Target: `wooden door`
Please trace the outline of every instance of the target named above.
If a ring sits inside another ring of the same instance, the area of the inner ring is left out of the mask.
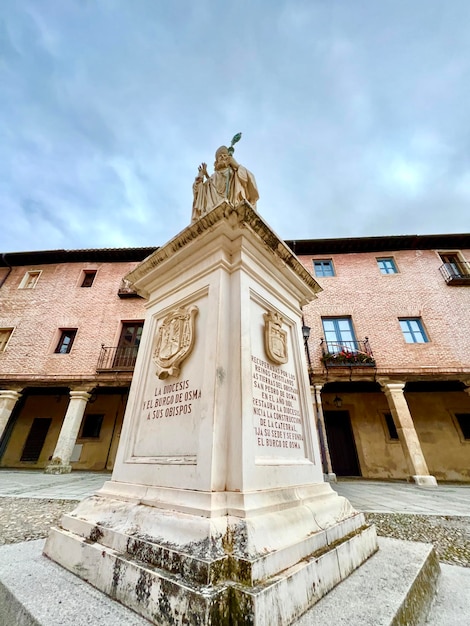
[[[339,476],[361,476],[356,447],[350,419],[349,412],[345,410],[339,411],[325,411],[324,416],[328,442],[333,472]]]

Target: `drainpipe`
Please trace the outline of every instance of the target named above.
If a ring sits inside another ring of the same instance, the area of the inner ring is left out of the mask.
[[[1,279],[0,284],[0,288],[1,288],[10,274],[13,268],[12,267],[6,259],[6,253],[2,253],[2,260],[5,265],[9,267],[7,274]]]

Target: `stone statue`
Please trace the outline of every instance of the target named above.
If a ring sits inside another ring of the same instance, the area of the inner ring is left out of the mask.
[[[198,169],[198,173],[193,185],[194,201],[193,199],[192,222],[194,222],[206,214],[226,199],[235,206],[243,200],[248,201],[252,207],[256,209],[256,203],[259,197],[255,179],[252,173],[237,163],[233,157],[233,144],[241,138],[241,132],[233,138],[231,147],[222,146],[217,150],[215,155],[214,172],[212,176],[208,175],[206,163],[202,163]]]

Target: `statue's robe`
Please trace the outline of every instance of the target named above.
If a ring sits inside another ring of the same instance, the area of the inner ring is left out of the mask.
[[[234,205],[238,204],[243,200],[248,201],[253,208],[256,208],[256,203],[259,197],[255,179],[252,173],[240,165],[236,171],[230,167],[220,170],[216,170],[209,179],[203,182],[202,178],[198,177],[194,183],[193,188],[194,199],[193,204],[192,221],[195,221],[220,204],[223,200],[227,200]]]

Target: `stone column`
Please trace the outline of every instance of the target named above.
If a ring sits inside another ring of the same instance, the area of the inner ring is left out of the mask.
[[[8,390],[0,390],[0,439],[2,437],[12,412],[18,400],[20,399],[21,395],[18,391]]]
[[[435,477],[430,475],[414,425],[408,405],[404,395],[404,383],[381,383],[382,388],[386,396],[402,447],[411,477],[416,484],[426,486],[437,486],[437,482]]]
[[[333,472],[329,447],[323,413],[321,395],[323,384],[315,384],[313,387],[313,391],[312,395],[314,400],[314,405],[316,410],[317,426],[322,454],[323,452],[326,468],[325,477],[328,482],[337,482],[336,474]]]
[[[59,474],[70,473],[72,469],[70,463],[70,461],[81,423],[90,395],[87,391],[70,391],[70,401],[64,419],[57,443],[53,454],[53,458],[45,469],[45,473],[52,474]]]

